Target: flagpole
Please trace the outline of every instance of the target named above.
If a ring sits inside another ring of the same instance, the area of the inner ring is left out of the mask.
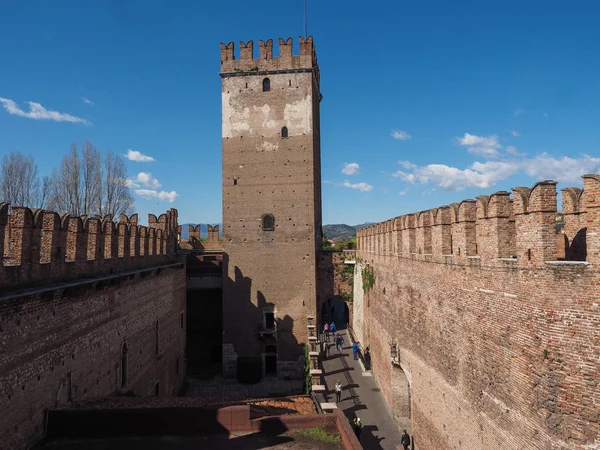
[[[304,0],[304,33],[306,39],[308,34],[307,31],[307,0]]]

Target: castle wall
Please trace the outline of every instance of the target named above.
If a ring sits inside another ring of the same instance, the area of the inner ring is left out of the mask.
[[[47,212],[35,212],[40,219],[29,228],[28,218],[35,216],[29,209],[13,207],[10,214],[2,215],[5,233],[0,235],[9,250],[9,264],[0,268],[1,285],[0,306],[0,449],[23,449],[42,436],[46,410],[82,400],[129,392],[138,395],[174,395],[181,388],[185,372],[185,294],[186,282],[184,264],[175,263],[171,246],[175,241],[166,216],[150,217],[150,229],[127,223],[125,216],[118,225],[106,220],[104,228],[122,230],[121,234],[107,232],[107,239],[100,233],[81,233],[78,220],[66,221],[74,227],[54,227],[52,221],[57,215]],[[66,242],[78,244],[67,248],[68,259],[52,245],[56,236]],[[79,253],[93,244],[100,250],[106,242],[114,257],[106,258],[108,252]],[[168,213],[176,230],[176,210]],[[24,251],[17,243],[26,243],[30,250]],[[45,229],[38,227],[39,223],[53,225]],[[7,205],[1,205],[0,212],[7,212]],[[73,234],[61,238],[62,231]],[[138,240],[139,235],[153,239]],[[123,360],[124,344],[127,356]],[[125,231],[138,233],[129,236]]]
[[[301,56],[291,56],[291,44],[280,43],[280,58],[272,58],[272,41],[261,42],[259,59],[252,57],[252,42],[242,45],[240,59],[233,60],[233,44],[222,47],[222,67],[223,125],[222,134],[223,156],[223,247],[225,251],[223,293],[226,355],[260,356],[266,345],[277,345],[278,361],[295,363],[303,357],[302,344],[307,342],[306,316],[315,314],[317,287],[317,249],[320,242],[320,151],[318,129],[318,106],[320,99],[316,61],[311,38],[301,42]],[[260,333],[264,328],[264,311],[274,311],[277,323],[276,340],[267,343]],[[266,214],[274,216],[274,231],[263,230],[263,218]],[[297,370],[278,374],[282,376],[301,377],[301,363]],[[270,90],[263,92],[263,82],[268,77]]]
[[[542,449],[589,449],[600,445],[600,312],[597,305],[599,274],[595,267],[593,249],[597,248],[599,239],[589,228],[598,227],[596,219],[590,220],[590,211],[596,211],[600,184],[596,176],[585,176],[586,201],[579,213],[586,216],[588,261],[556,261],[556,190],[554,182],[542,182],[530,189],[516,188],[511,200],[503,192],[477,201],[475,237],[478,253],[459,257],[456,245],[452,256],[434,252],[431,256],[407,252],[390,255],[371,241],[370,236],[377,224],[358,232],[359,247],[357,273],[368,264],[375,274],[375,286],[361,298],[355,293],[354,327],[362,337],[363,345],[371,348],[373,370],[388,404],[394,407],[394,376],[390,356],[390,345],[397,345],[399,363],[410,382],[413,433],[419,450],[502,448],[513,443],[521,448]],[[455,227],[461,214],[455,214],[450,226]],[[363,312],[361,325],[357,312],[361,308]],[[355,279],[355,292],[360,282],[358,275]],[[460,225],[453,231],[465,231]],[[581,233],[573,230],[567,235]],[[506,257],[512,253],[518,258]]]

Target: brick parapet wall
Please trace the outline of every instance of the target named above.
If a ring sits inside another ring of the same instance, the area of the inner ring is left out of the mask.
[[[390,354],[390,345],[397,344],[400,364],[410,380],[413,430],[419,450],[461,448],[465,449],[500,448],[514,441],[523,448],[584,449],[600,447],[600,313],[597,300],[600,274],[596,268],[600,245],[600,176],[584,176],[584,190],[568,189],[562,193],[571,199],[563,203],[567,243],[582,246],[576,239],[582,236],[588,263],[567,256],[571,261],[554,261],[557,251],[555,182],[542,182],[530,189],[515,189],[512,200],[508,193],[468,202],[471,213],[463,223],[455,207],[451,222],[454,256],[448,257],[438,254],[428,257],[404,250],[390,256],[379,250],[372,238],[376,225],[358,231],[357,275],[367,263],[375,274],[375,287],[363,293],[360,275],[355,277],[353,328],[365,347],[370,345],[374,371],[388,404],[392,406],[398,403]],[[477,254],[463,256],[466,242],[477,243]],[[453,237],[462,235],[467,223],[475,225],[470,238],[462,240]],[[407,216],[396,218],[404,233],[409,232]],[[495,258],[513,247],[518,258]],[[493,253],[482,251],[481,244],[495,245]]]
[[[0,247],[3,251],[2,265],[0,265],[0,293],[40,285],[155,265],[172,260],[177,244],[177,209],[172,209],[157,217],[150,213],[147,227],[139,225],[137,213],[129,217],[122,214],[118,222],[113,222],[110,216],[103,218],[74,217],[66,214],[15,206],[3,202],[0,206]]]
[[[318,72],[317,59],[312,37],[299,37],[300,55],[293,55],[292,49],[293,43],[291,37],[286,40],[279,38],[279,57],[273,57],[273,40],[259,41],[259,58],[254,58],[254,42],[250,41],[246,43],[240,41],[240,48],[239,59],[235,59],[234,48],[234,43],[225,44],[221,43],[221,74],[235,74],[239,72],[250,72],[279,71],[299,69],[310,69]]]
[[[595,190],[600,183],[600,177],[595,175],[585,175],[585,189],[565,188],[562,193],[565,225],[562,236],[557,236],[557,218],[556,181],[543,181],[530,188],[517,187],[513,189],[512,199],[509,192],[503,191],[443,207],[402,216],[358,230],[357,235],[357,246],[360,250],[381,255],[392,254],[416,259],[465,264],[529,267],[543,266],[545,262],[558,260],[594,262],[589,257],[591,250],[600,263],[600,230],[599,221],[587,212],[600,210],[600,195],[586,194]],[[557,250],[557,239],[566,239],[564,245],[559,244],[561,251]],[[598,227],[598,232],[591,230]]]
[[[411,381],[413,430],[420,450],[452,448],[471,449],[500,448],[508,441],[519,442],[521,448],[588,449],[600,444],[600,358],[600,314],[597,305],[599,275],[591,265],[552,264],[533,268],[470,266],[429,262],[402,257],[371,254],[360,251],[360,265],[368,263],[375,275],[375,286],[361,297],[355,295],[354,329],[360,328],[363,346],[370,346],[374,373],[389,405],[395,405],[393,368],[390,357],[390,344],[397,344],[400,363]],[[360,286],[360,278],[355,277],[355,289]],[[363,318],[357,318],[357,310],[363,310]]]
[[[185,373],[185,314],[186,280],[184,264],[169,264],[150,269],[141,269],[121,275],[106,276],[101,280],[90,279],[32,290],[26,295],[5,294],[0,301],[0,426],[0,449],[21,449],[41,437],[46,410],[72,402],[103,397],[116,393],[130,392],[135,395],[154,395],[157,388],[159,395],[176,395],[182,385]],[[126,347],[126,379],[123,384],[122,355]]]

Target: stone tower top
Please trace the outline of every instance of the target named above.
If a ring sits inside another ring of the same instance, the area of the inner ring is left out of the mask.
[[[273,57],[273,40],[259,41],[259,58],[254,58],[253,51],[253,41],[240,42],[240,58],[235,60],[234,43],[225,44],[221,43],[221,76],[234,76],[238,74],[247,74],[266,72],[276,72],[304,70],[314,70],[318,74],[317,60],[312,37],[299,37],[300,55],[295,57],[292,53],[292,37],[285,40],[279,37],[279,57]]]

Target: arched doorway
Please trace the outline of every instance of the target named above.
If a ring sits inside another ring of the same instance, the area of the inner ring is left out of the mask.
[[[349,324],[350,319],[348,306],[342,298],[338,296],[334,296],[322,304],[321,311],[321,318],[322,324],[329,323],[334,321],[338,330],[342,329],[346,329]]]
[[[393,364],[392,369],[391,384],[392,382],[392,403],[391,408],[394,419],[398,424],[400,428],[404,428],[410,431],[411,417],[411,393],[410,382],[404,370],[397,364]]]

